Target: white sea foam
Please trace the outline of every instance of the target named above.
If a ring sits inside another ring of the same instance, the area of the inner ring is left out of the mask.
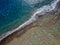
[[[31,5],[35,4],[39,2],[42,2],[44,0],[24,0],[27,4]]]
[[[23,28],[28,25],[37,20],[38,15],[35,14],[39,14],[40,15],[38,16],[43,15],[47,12],[51,11],[55,9],[56,5],[59,0],[54,0],[54,2],[50,5],[46,5],[40,8],[41,9],[37,9],[37,11],[32,15],[34,16],[30,16],[32,17],[27,21],[15,29],[11,31],[6,32],[6,33],[1,36],[0,37],[0,41],[5,38],[9,35],[13,33],[14,32],[18,31],[19,30],[22,28]]]

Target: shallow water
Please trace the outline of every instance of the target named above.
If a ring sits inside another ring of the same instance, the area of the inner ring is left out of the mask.
[[[39,2],[35,3],[31,3],[33,4],[28,3],[28,1],[22,0],[0,0],[0,35],[2,35],[4,33],[17,27],[30,18],[32,14],[31,11],[34,10],[35,10],[45,5],[49,4],[54,0],[46,0],[40,1],[36,0]],[[31,1],[32,0],[30,0],[30,1]]]

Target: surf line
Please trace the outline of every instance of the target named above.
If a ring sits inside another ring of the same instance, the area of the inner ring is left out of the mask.
[[[5,33],[0,36],[0,42],[2,40],[13,33],[19,30],[32,23],[37,20],[37,17],[43,15],[47,12],[49,12],[55,9],[56,5],[59,1],[60,0],[54,0],[50,5],[46,5],[36,10],[36,12],[34,12],[34,13],[31,17],[31,18],[21,25],[15,29],[14,29],[11,31],[9,31]],[[37,16],[37,14],[38,14],[38,15]]]

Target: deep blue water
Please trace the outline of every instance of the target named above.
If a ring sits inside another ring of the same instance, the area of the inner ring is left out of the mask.
[[[18,20],[19,20],[18,23],[19,21],[21,25],[24,21],[25,21],[29,19],[31,15],[30,16],[31,12],[30,14],[31,10],[33,10],[34,7],[36,9],[48,4],[49,4],[54,0],[45,0],[42,2],[38,2],[38,3],[33,5],[33,8],[32,5],[30,5],[26,2],[23,0],[0,0],[0,36],[3,32],[4,34],[7,30],[8,32],[8,28],[11,27],[12,24],[11,24],[13,21],[13,25],[19,25],[15,22]],[[10,24],[10,25],[9,26],[9,24]],[[13,27],[12,26],[12,28],[13,28]],[[6,29],[5,30],[5,28],[6,28]]]

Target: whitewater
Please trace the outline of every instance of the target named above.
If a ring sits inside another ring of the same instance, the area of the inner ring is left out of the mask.
[[[54,0],[50,5],[46,5],[42,7],[40,7],[40,8],[35,11],[37,12],[34,12],[34,13],[29,20],[28,20],[18,27],[14,29],[11,31],[9,31],[5,33],[0,36],[0,41],[8,36],[13,33],[19,30],[32,23],[37,20],[38,16],[43,15],[47,12],[49,12],[55,9],[56,6],[59,1],[60,0]],[[38,15],[37,16],[37,14],[38,14]]]

